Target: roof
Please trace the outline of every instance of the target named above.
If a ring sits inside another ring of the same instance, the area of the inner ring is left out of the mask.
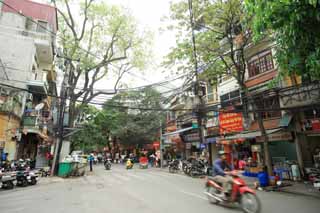
[[[54,33],[58,30],[57,12],[56,8],[50,5],[36,2],[28,0],[3,0],[4,3],[2,7],[2,11],[5,12],[17,13],[17,11],[19,11],[24,15],[33,18],[33,19],[47,21],[51,26]],[[10,4],[10,7],[6,6]]]

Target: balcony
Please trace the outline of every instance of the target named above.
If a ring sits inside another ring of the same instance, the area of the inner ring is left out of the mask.
[[[48,92],[48,85],[46,81],[38,80],[30,80],[32,81],[28,81],[27,84],[28,88],[31,93],[46,95]]]
[[[319,82],[315,82],[310,84],[295,86],[291,87],[280,90],[280,94],[279,94],[281,102],[281,106],[284,107],[298,107],[310,105],[319,103],[320,95],[320,84]]]
[[[51,122],[49,122],[50,118],[50,112],[48,111],[43,110],[43,111],[30,110],[26,110],[23,117],[23,130],[29,133],[35,133],[42,134],[46,132],[45,130]]]
[[[51,33],[47,32],[40,32],[28,30],[24,30],[19,28],[15,28],[2,25],[0,25],[0,31],[10,36],[10,35],[14,35],[32,38],[34,41],[36,48],[38,59],[39,61],[47,63],[52,63],[54,55],[54,37],[49,34]]]

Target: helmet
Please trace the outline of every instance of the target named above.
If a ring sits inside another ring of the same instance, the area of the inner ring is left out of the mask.
[[[219,155],[222,156],[220,155],[225,155],[226,153],[222,150],[218,152]]]

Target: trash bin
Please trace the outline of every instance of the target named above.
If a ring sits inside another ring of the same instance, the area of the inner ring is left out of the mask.
[[[59,165],[58,176],[63,177],[68,177],[72,171],[73,167],[72,169],[72,163],[70,162],[63,162],[59,163]]]
[[[265,172],[259,172],[257,178],[258,176],[259,183],[261,187],[265,187],[268,186],[268,174]]]

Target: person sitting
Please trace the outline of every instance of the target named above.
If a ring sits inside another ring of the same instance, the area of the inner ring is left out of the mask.
[[[221,198],[226,199],[227,195],[229,192],[231,187],[232,179],[228,174],[227,170],[231,170],[230,166],[227,163],[226,159],[226,155],[224,151],[220,151],[219,153],[219,157],[214,161],[213,170],[213,177],[212,179],[217,182],[222,184],[223,189],[223,193],[221,193]]]

